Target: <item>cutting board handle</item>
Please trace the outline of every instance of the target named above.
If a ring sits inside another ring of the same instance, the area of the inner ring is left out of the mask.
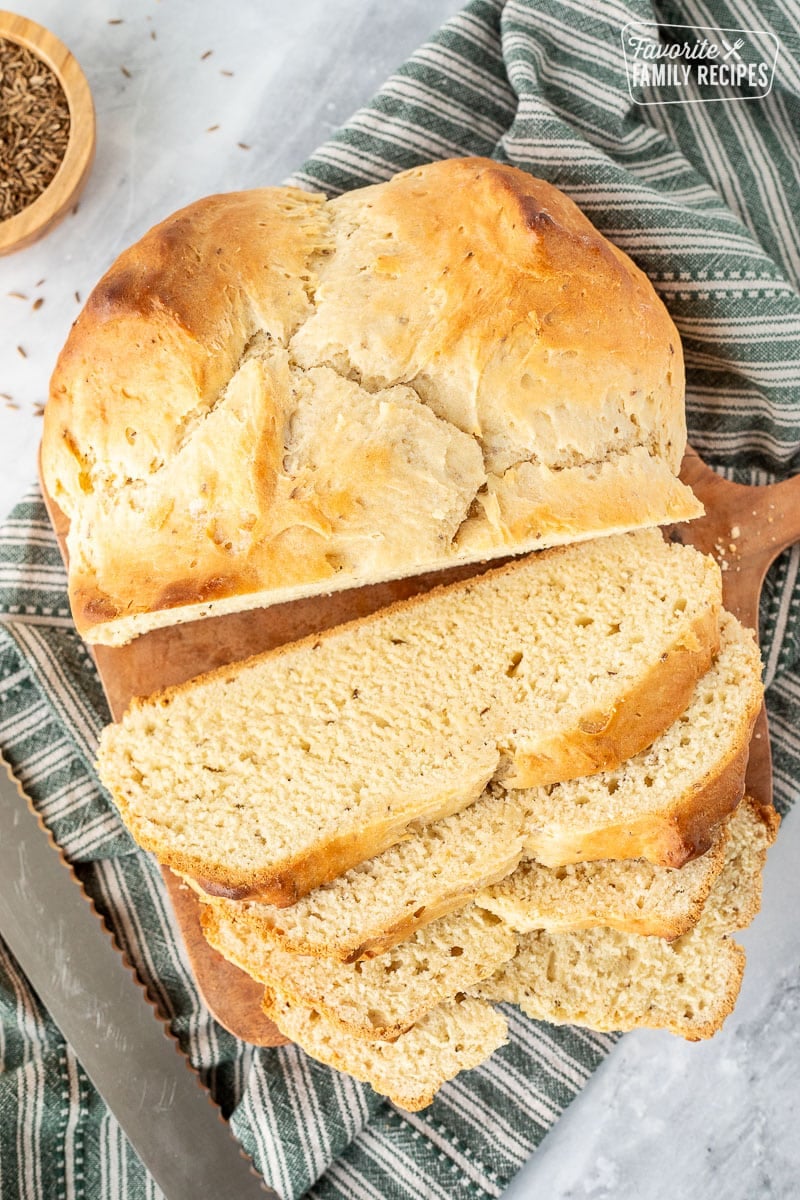
[[[718,475],[689,447],[683,460],[681,479],[693,489],[705,506],[706,516],[674,528],[678,538],[714,556],[722,567],[723,603],[742,623],[758,632],[759,600],[766,572],[779,554],[800,539],[800,475],[775,484],[756,487],[733,483]],[[748,791],[764,804],[772,803],[772,775],[766,709],[762,707],[751,744],[746,783]]]

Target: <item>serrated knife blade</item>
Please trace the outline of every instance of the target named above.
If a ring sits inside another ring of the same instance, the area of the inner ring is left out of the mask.
[[[38,995],[168,1200],[260,1200],[280,1198],[259,1178],[179,1049],[163,1028],[140,986],[4,759],[0,755],[0,932]]]

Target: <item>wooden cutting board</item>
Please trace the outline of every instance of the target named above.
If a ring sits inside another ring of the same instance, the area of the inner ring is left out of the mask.
[[[91,647],[113,718],[119,720],[133,695],[146,695],[214,668],[356,618],[440,584],[479,573],[484,567],[469,565],[397,581],[156,630],[120,648]],[[668,535],[714,555],[722,563],[724,604],[745,624],[757,629],[759,595],[766,571],[777,555],[800,537],[800,477],[761,489],[732,484],[713,473],[691,449],[684,460],[681,478],[693,488],[707,509],[705,518],[671,528]],[[213,1016],[233,1034],[256,1045],[275,1046],[286,1040],[260,1010],[262,987],[216,953],[205,941],[199,926],[199,899],[166,867],[163,874],[198,986]],[[754,734],[747,777],[747,790],[764,804],[771,803],[772,783],[766,712],[762,711]],[[44,499],[65,560],[68,520],[41,484]]]

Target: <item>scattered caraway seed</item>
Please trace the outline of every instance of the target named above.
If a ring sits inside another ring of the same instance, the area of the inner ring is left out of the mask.
[[[38,297],[34,302],[32,306],[33,311],[38,311],[42,307],[45,302],[44,297]]]
[[[213,54],[213,50],[208,50],[200,56],[202,61],[207,59]]]
[[[0,399],[7,401],[12,401],[13,397],[8,393],[0,392]]]
[[[7,293],[8,297],[15,298],[22,300],[27,301],[28,298],[26,294],[16,291],[12,291]]]
[[[9,397],[5,398],[5,405],[7,409],[15,410],[19,411],[20,405]]]
[[[119,18],[109,19],[108,22],[109,25],[120,25],[123,23],[123,19]]]
[[[216,124],[207,128],[206,132],[212,132],[217,130],[221,127],[217,124]]]
[[[233,77],[234,73],[233,71],[227,70],[221,70],[220,73],[222,76],[229,77]]]
[[[237,143],[240,148],[244,150],[250,150],[251,146],[245,143],[241,142]]]
[[[16,349],[21,358],[27,358],[27,354],[25,350],[21,345],[17,345]]]
[[[126,78],[131,79],[132,75],[130,71],[124,66],[121,66],[120,69],[122,73]]]
[[[36,282],[35,286],[34,284],[35,288],[37,288],[41,287],[46,281],[46,280],[47,279],[43,278]]]
[[[150,32],[150,36],[151,40],[157,40],[156,30],[151,30]]]
[[[34,405],[34,411],[33,415],[36,417],[43,417],[45,405],[43,403],[35,402]]]
[[[26,209],[48,186],[62,162],[69,138],[70,116],[66,97],[56,76],[39,57],[26,48],[8,39],[0,38],[0,222]]]
[[[74,293],[75,301],[80,304],[81,300],[80,292],[76,290]]]

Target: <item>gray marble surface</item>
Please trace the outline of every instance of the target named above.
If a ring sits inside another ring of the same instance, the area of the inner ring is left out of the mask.
[[[0,391],[14,397],[15,409],[0,401],[0,517],[33,479],[40,426],[34,407],[46,398],[49,374],[79,303],[114,256],[158,218],[206,192],[278,182],[362,102],[429,32],[460,7],[460,0],[239,0],[235,5],[203,0],[129,0],[114,5],[96,0],[18,0],[15,9],[51,27],[74,51],[89,77],[98,109],[98,150],[95,168],[77,213],[36,246],[0,261]],[[744,937],[750,960],[739,1005],[720,1035],[708,1044],[689,1045],[667,1035],[643,1032],[625,1037],[510,1187],[506,1200],[752,1200],[800,1197],[800,923],[800,815],[788,818],[768,864],[763,912]],[[41,294],[46,303],[35,312],[31,302]],[[28,301],[10,298],[10,291],[24,292]]]

